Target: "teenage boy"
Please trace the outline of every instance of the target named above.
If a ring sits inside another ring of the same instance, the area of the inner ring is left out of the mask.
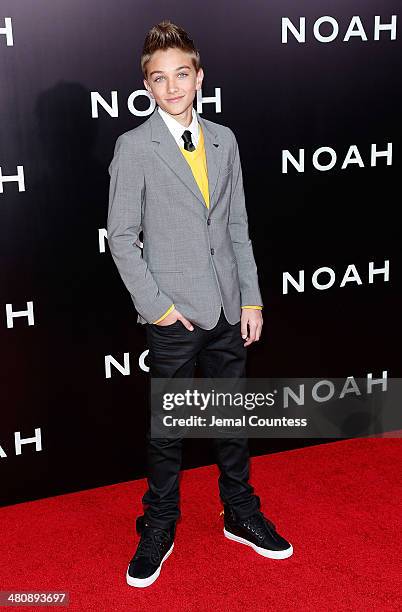
[[[130,294],[138,314],[137,321],[145,326],[149,351],[150,377],[192,377],[197,359],[205,377],[245,377],[246,347],[260,339],[263,321],[261,310],[263,306],[248,225],[238,145],[232,129],[203,118],[193,108],[194,97],[202,85],[203,75],[198,51],[185,31],[169,21],[164,21],[151,29],[145,40],[141,61],[145,87],[156,103],[156,108],[146,121],[118,137],[109,170],[111,177],[107,228],[109,247],[122,279]],[[143,497],[144,514],[137,519],[137,530],[141,537],[136,551],[128,566],[126,578],[128,584],[137,587],[147,587],[158,578],[162,564],[173,550],[176,524],[180,515],[178,478],[181,465],[181,439],[152,439],[148,430],[148,489]],[[293,552],[292,545],[277,533],[274,524],[260,512],[260,501],[249,481],[248,439],[226,439],[213,439],[220,471],[219,490],[224,509],[224,535],[231,540],[245,544],[261,555],[274,559],[288,558]],[[143,250],[138,243],[141,229],[143,233]]]

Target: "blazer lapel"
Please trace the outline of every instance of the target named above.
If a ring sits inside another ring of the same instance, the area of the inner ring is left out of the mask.
[[[203,131],[206,156],[209,188],[209,194],[210,206],[208,211],[202,194],[194,177],[190,167],[180,150],[174,138],[156,108],[149,118],[151,129],[151,138],[155,151],[171,169],[176,175],[197,198],[203,207],[204,214],[208,214],[216,203],[214,199],[214,195],[222,159],[222,149],[219,138],[215,131],[207,125],[203,118],[196,112],[198,120]]]
[[[210,205],[209,212],[217,203],[214,197],[216,187],[222,161],[222,153],[223,149],[218,135],[204,120],[197,111],[196,114],[203,131],[207,165]]]

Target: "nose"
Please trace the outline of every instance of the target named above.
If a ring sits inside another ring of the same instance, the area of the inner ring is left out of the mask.
[[[174,93],[178,91],[178,88],[175,82],[174,77],[172,77],[168,79],[168,92],[170,93]]]

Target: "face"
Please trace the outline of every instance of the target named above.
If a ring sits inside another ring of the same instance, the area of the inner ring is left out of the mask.
[[[158,50],[152,56],[147,66],[147,74],[148,78],[143,80],[145,87],[160,107],[179,121],[191,121],[192,106],[196,91],[201,89],[203,77],[203,72],[201,68],[196,72],[189,54],[177,48],[163,50]]]

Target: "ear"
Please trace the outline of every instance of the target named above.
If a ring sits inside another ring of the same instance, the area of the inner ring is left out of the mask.
[[[202,68],[200,68],[197,74],[196,79],[196,88],[197,90],[201,89],[202,83],[204,77],[204,73]]]
[[[151,97],[151,98],[155,97],[153,95],[150,87],[147,80],[144,77],[143,81],[144,85]]]

